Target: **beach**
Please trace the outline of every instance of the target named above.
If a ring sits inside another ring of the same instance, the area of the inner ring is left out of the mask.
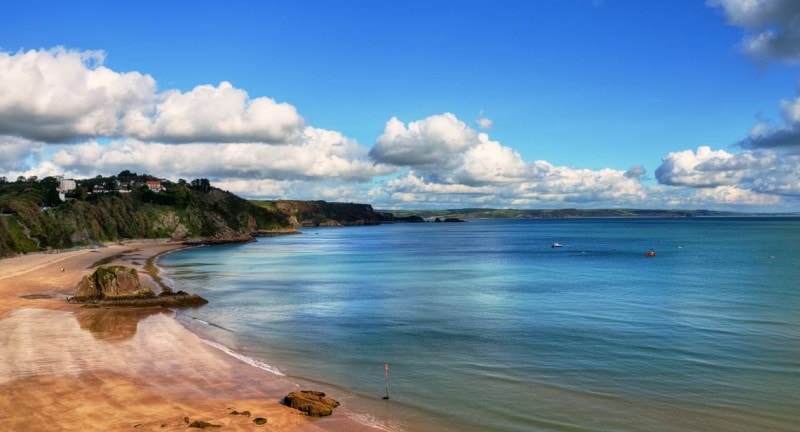
[[[184,247],[180,243],[137,242],[47,254],[33,254],[0,260],[0,396],[0,430],[26,431],[31,430],[90,430],[105,431],[128,430],[185,430],[194,421],[222,426],[220,430],[309,431],[370,430],[335,412],[331,417],[316,419],[281,404],[282,397],[291,391],[302,389],[298,384],[249,365],[210,346],[175,320],[172,311],[162,308],[88,308],[65,302],[83,276],[92,273],[97,264],[120,264],[137,268],[142,282],[160,291],[146,269],[148,258]],[[256,418],[266,419],[266,424],[256,424]]]

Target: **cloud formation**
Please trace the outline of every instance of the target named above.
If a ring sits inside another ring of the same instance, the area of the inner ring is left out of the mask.
[[[337,131],[309,126],[293,105],[266,97],[255,97],[225,81],[215,85],[199,85],[188,91],[159,90],[153,77],[137,72],[117,72],[103,66],[104,52],[55,49],[0,54],[0,168],[5,176],[64,175],[80,178],[129,170],[179,179],[209,178],[218,186],[247,197],[320,199],[370,202],[381,207],[452,207],[475,206],[540,207],[697,206],[715,202],[721,205],[779,205],[783,197],[800,197],[800,156],[795,135],[800,128],[800,100],[784,101],[781,106],[786,125],[778,129],[759,124],[739,155],[706,147],[667,154],[655,174],[660,185],[645,186],[647,170],[641,164],[625,170],[611,169],[592,170],[558,165],[544,160],[527,161],[516,150],[489,137],[492,121],[480,113],[474,129],[448,111],[406,123],[395,117],[389,119],[371,149]]]
[[[201,85],[186,93],[173,90],[161,95],[154,114],[149,123],[143,124],[144,130],[131,131],[134,136],[169,142],[246,142],[283,143],[293,142],[303,130],[304,122],[294,106],[287,103],[278,103],[272,99],[265,97],[250,99],[245,91],[235,88],[229,82],[221,82],[219,86]]]
[[[387,183],[385,189],[393,201],[403,201],[416,205],[429,205],[433,203],[459,203],[527,206],[560,203],[586,204],[591,203],[644,203],[646,195],[638,176],[632,176],[629,172],[609,169],[597,170],[576,169],[554,165],[545,161],[526,162],[517,151],[489,139],[488,135],[471,129],[453,114],[445,113],[405,124],[393,117],[369,154],[377,161],[411,168],[406,174]]]
[[[449,112],[444,114],[431,116],[423,120],[411,122],[407,126],[395,117],[386,122],[383,133],[378,137],[374,146],[370,152],[370,156],[379,162],[401,166],[441,166],[453,163],[452,155],[457,154],[473,146],[478,140],[478,134]]]
[[[194,143],[179,145],[146,142],[130,139],[116,140],[104,145],[95,141],[63,147],[52,156],[52,162],[67,171],[90,175],[97,171],[115,173],[126,169],[137,171],[168,174],[172,177],[208,177],[224,179],[266,178],[277,181],[342,179],[357,182],[367,181],[376,176],[392,173],[395,168],[374,163],[366,157],[366,149],[337,132],[307,127],[296,145],[278,145],[254,143]]]
[[[728,197],[744,196],[745,190],[757,194],[768,194],[774,197],[781,196],[800,197],[800,155],[783,154],[768,150],[748,151],[733,154],[722,150],[713,151],[708,147],[703,146],[694,151],[689,150],[670,153],[662,159],[662,163],[656,171],[656,177],[661,184],[702,189],[719,189],[716,194],[726,191]],[[706,197],[711,197],[715,194],[707,191],[699,193]],[[731,187],[739,190],[739,194],[733,194]],[[748,201],[754,201],[752,197]]]
[[[12,135],[45,142],[66,142],[85,137],[118,136],[145,123],[152,111],[155,98],[155,81],[149,76],[136,72],[118,73],[102,66],[104,55],[101,51],[73,51],[57,48],[50,50],[34,50],[12,54],[0,51],[0,134]]]
[[[38,161],[41,157],[42,144],[16,137],[6,136],[0,135],[0,173],[12,171],[24,171],[30,159]]]
[[[748,32],[741,43],[745,52],[758,61],[765,63],[775,60],[794,62],[800,59],[800,2],[793,0],[709,0],[708,5],[721,9],[730,24],[741,27]],[[775,125],[765,122],[759,123],[752,127],[748,136],[737,143],[742,149],[756,151],[745,155],[749,158],[766,157],[769,164],[775,157],[772,151],[762,152],[758,150],[775,150],[790,159],[796,154],[800,154],[800,97],[793,100],[781,100],[780,109],[784,124]]]
[[[747,29],[749,33],[742,42],[743,49],[747,54],[760,61],[765,62],[776,59],[790,61],[800,60],[800,3],[795,0],[709,0],[708,4],[722,9],[729,23]]]
[[[0,52],[0,130],[0,134],[12,135],[50,143],[65,143],[87,138],[128,137],[142,140],[173,143],[214,142],[256,142],[276,144],[293,143],[302,133],[305,123],[294,106],[265,97],[250,99],[245,91],[223,82],[217,86],[201,85],[185,93],[175,90],[158,93],[154,78],[136,72],[118,73],[103,66],[104,53],[100,51],[80,51],[57,48],[49,50],[33,50],[12,54]]]

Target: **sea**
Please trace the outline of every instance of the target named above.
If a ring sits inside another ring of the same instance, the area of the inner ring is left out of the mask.
[[[206,341],[273,374],[327,391],[344,400],[344,415],[382,431],[573,431],[577,432],[660,431],[800,431],[800,217],[730,218],[471,219],[464,223],[411,223],[345,228],[304,228],[302,234],[263,238],[253,243],[191,248],[163,256],[158,263],[175,288],[206,296],[209,305],[177,312],[179,321]]]

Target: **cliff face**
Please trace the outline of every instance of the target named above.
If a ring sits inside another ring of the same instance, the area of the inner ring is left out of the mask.
[[[371,205],[367,204],[326,202],[322,201],[310,201],[280,200],[269,203],[286,216],[290,223],[297,227],[334,226],[348,226],[379,225],[382,220],[382,215],[374,211]]]
[[[142,188],[121,193],[117,192],[98,193],[68,200],[54,207],[45,208],[43,195],[36,184],[12,184],[0,185],[0,257],[30,252],[90,245],[95,243],[128,239],[159,238],[201,243],[221,243],[251,240],[253,233],[293,230],[293,226],[286,215],[276,210],[263,208],[233,194],[211,187],[200,190],[189,185],[170,183],[165,191],[155,192]]]

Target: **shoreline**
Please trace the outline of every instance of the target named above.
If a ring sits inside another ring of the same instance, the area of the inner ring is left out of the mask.
[[[178,242],[129,242],[109,245],[98,249],[81,249],[52,253],[25,255],[0,260],[0,393],[0,417],[8,430],[186,430],[189,422],[197,420],[221,426],[215,430],[316,431],[372,431],[376,430],[348,418],[339,407],[330,418],[312,418],[279,402],[288,392],[301,389],[299,384],[250,365],[208,344],[178,321],[174,311],[164,308],[85,308],[65,301],[83,276],[91,273],[96,265],[126,265],[138,269],[142,283],[159,292],[162,285],[155,262],[159,255],[188,247]],[[267,418],[267,424],[258,425],[253,420],[258,417]],[[230,413],[249,411],[251,416]],[[342,395],[330,394],[341,402]]]

